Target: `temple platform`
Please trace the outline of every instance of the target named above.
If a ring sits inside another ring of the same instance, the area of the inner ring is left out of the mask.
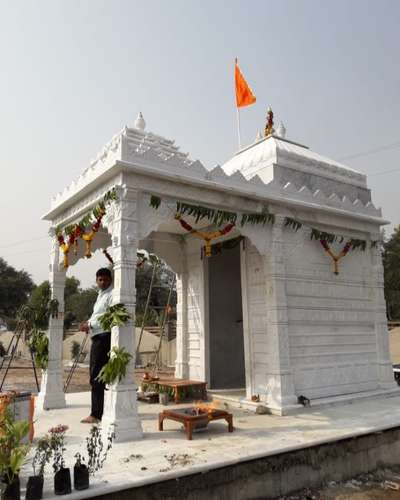
[[[385,399],[389,397],[400,396],[400,387],[394,386],[388,389],[373,390],[360,392],[356,394],[349,394],[334,396],[323,398],[318,398],[312,399],[311,404],[314,410],[320,409],[332,406],[341,406],[345,404],[353,404],[361,401],[370,400]],[[261,402],[255,402],[247,399],[245,389],[223,389],[221,390],[208,390],[208,394],[212,401],[224,404],[225,403],[235,408],[246,409],[255,412],[258,405],[265,405]],[[282,408],[275,408],[267,406],[268,413],[281,416],[294,415],[301,411],[302,407],[299,403]]]
[[[229,434],[225,421],[211,422],[206,429],[195,432],[192,441],[188,441],[179,423],[166,420],[163,432],[158,431],[158,414],[165,406],[140,403],[139,408],[145,437],[140,441],[114,444],[104,467],[91,481],[90,489],[80,492],[74,491],[67,498],[134,498],[138,499],[159,498],[220,498],[224,499],[271,498],[333,478],[339,480],[373,469],[380,465],[396,463],[400,450],[400,397],[396,396],[319,409],[305,408],[291,416],[258,415],[248,409],[236,409],[223,402],[224,408],[233,413],[234,432]],[[59,424],[68,424],[66,462],[72,469],[75,452],[84,452],[89,426],[80,423],[80,419],[89,413],[89,393],[67,394],[68,408],[35,414],[35,436],[44,435],[50,427]],[[53,488],[51,467],[47,465],[44,499],[59,498],[52,495]],[[21,476],[23,486],[32,469],[29,461],[24,467]],[[189,406],[185,404],[168,405],[168,409]]]

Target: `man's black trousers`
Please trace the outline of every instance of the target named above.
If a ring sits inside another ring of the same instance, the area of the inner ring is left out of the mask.
[[[108,356],[111,346],[111,335],[109,332],[105,332],[92,337],[92,342],[90,354],[90,373],[91,395],[91,415],[97,419],[101,420],[103,414],[104,402],[104,396],[105,384],[95,380],[102,368],[107,362],[109,358]]]

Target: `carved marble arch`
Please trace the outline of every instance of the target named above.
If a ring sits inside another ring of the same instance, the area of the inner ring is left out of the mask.
[[[139,240],[144,240],[152,233],[158,231],[163,224],[170,223],[174,224],[174,218],[176,206],[176,200],[167,200],[163,199],[157,210],[150,206],[150,195],[146,194],[142,194],[138,202],[139,235]]]
[[[273,235],[272,229],[272,225],[268,224],[264,226],[248,224],[242,227],[237,226],[237,230],[240,234],[248,239],[256,248],[260,255],[266,256],[270,255],[272,249]]]
[[[185,256],[185,246],[184,238],[180,235],[164,232],[153,231],[147,238],[139,241],[139,249],[143,249],[158,256],[161,259],[178,275],[183,272],[183,264]]]
[[[164,261],[175,273],[180,274],[182,271],[182,264],[184,256],[184,238],[173,231],[177,228],[174,218],[176,205],[176,200],[167,200],[163,199],[157,210],[150,206],[150,195],[146,194],[142,194],[138,201],[138,226],[139,240],[138,247],[156,255]]]

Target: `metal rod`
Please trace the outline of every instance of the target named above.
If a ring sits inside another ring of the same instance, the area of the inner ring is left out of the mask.
[[[71,381],[76,368],[82,353],[85,346],[88,338],[88,334],[86,334],[83,339],[80,348],[78,356],[75,358],[72,365],[66,380],[64,387],[64,392],[66,393],[68,389],[69,385]]]
[[[35,363],[33,353],[31,349],[29,348],[32,364],[33,369],[34,373],[37,390],[38,394],[40,390],[39,383],[37,375]]]
[[[139,350],[141,343],[146,320],[152,292],[154,281],[158,264],[156,263],[157,264],[153,264],[153,269],[151,281],[147,298],[144,311],[139,339],[136,350],[136,360],[139,353]]]
[[[20,331],[17,332],[19,333],[14,333],[14,334],[12,338],[13,340],[16,335],[16,342],[13,348],[12,349],[11,355],[3,377],[2,381],[0,385],[0,391],[1,393],[4,382],[6,378],[15,354],[22,332]]]
[[[237,107],[237,123],[238,133],[238,137],[239,151],[241,148],[241,131],[240,120],[240,116],[239,107]]]
[[[175,282],[176,276],[174,273],[173,277],[169,291],[167,302],[165,309],[161,327],[160,334],[160,338],[158,348],[156,352],[154,363],[153,373],[156,373],[155,372],[159,365],[159,355],[162,345],[162,341],[165,329],[165,326],[167,317],[167,313],[169,309],[172,292]]]
[[[9,355],[9,352],[11,348],[11,346],[15,338],[15,335],[17,335],[20,329],[20,325],[18,324],[15,331],[14,331],[7,348],[5,356],[3,356],[1,362],[0,367],[0,371],[2,369],[7,356]]]

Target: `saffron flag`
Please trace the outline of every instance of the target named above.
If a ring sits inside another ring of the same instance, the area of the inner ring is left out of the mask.
[[[236,58],[235,65],[235,79],[236,101],[237,107],[243,107],[251,105],[256,101],[256,98],[252,92],[252,91],[242,74],[239,68],[238,63]]]

